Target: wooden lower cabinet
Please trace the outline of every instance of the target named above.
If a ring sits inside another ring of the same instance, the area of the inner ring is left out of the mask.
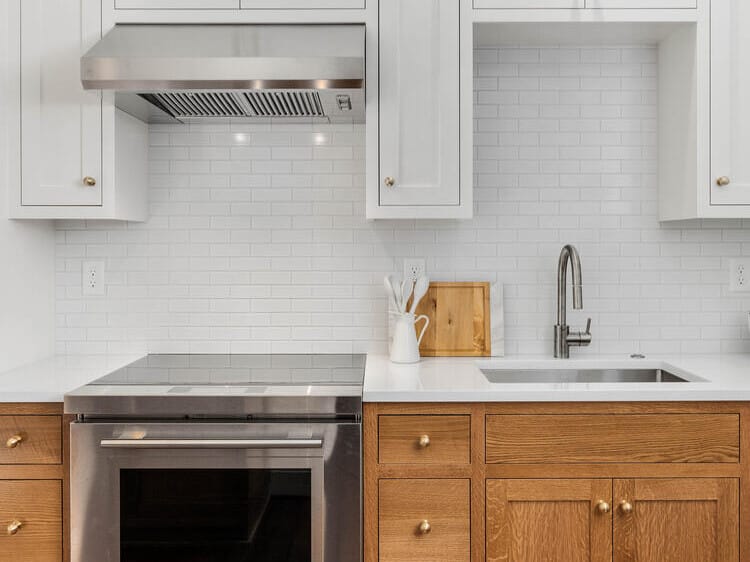
[[[739,480],[728,478],[677,478],[673,479],[627,479],[614,481],[615,506],[613,539],[614,551],[614,562],[735,562],[740,560],[739,547]]]
[[[750,562],[750,402],[676,403],[463,403],[365,403],[363,418],[364,482],[364,562]]]
[[[62,482],[58,480],[20,480],[18,481],[0,481],[0,517],[3,527],[0,531],[0,560],[11,562],[61,562],[63,554]]]
[[[517,480],[493,479],[486,482],[486,562],[549,562],[553,552],[555,562],[612,562],[612,503],[612,481],[603,479],[585,480]]]
[[[69,453],[67,429],[71,419],[63,414],[63,405],[59,403],[0,403],[0,500],[0,562],[70,562],[68,521],[69,505],[67,476]]]
[[[410,562],[420,560],[428,560],[436,562],[470,562],[470,479],[382,479],[379,484],[379,544],[380,560],[390,562]]]

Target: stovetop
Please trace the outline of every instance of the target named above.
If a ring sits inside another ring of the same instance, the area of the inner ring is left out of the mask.
[[[276,416],[301,417],[360,415],[366,355],[291,354],[248,355],[244,354],[217,355],[197,354],[153,354],[138,360],[66,395],[65,412],[86,416],[167,417],[253,417]]]

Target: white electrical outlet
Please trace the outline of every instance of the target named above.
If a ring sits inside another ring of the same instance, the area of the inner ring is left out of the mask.
[[[408,258],[404,260],[404,279],[415,281],[421,276],[425,275],[425,260],[418,258]]]
[[[741,259],[730,260],[730,290],[736,292],[750,292],[750,257],[747,260]]]
[[[82,294],[86,296],[103,296],[105,292],[104,265],[104,261],[84,261],[82,267]]]

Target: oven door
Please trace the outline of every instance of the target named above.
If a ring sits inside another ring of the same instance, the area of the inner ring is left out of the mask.
[[[361,562],[361,510],[360,425],[355,423],[75,423],[71,427],[71,562]]]

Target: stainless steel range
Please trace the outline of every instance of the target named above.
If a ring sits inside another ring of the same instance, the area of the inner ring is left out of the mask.
[[[71,511],[72,562],[361,562],[361,402],[365,355],[151,355],[65,396],[65,412],[78,416],[71,428]]]

